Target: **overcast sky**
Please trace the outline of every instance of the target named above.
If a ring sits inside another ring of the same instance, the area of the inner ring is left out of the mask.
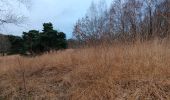
[[[42,29],[42,23],[47,22],[52,22],[54,26],[54,29],[65,32],[67,34],[67,38],[71,38],[72,34],[73,27],[77,20],[85,15],[92,1],[97,2],[100,0],[32,0],[32,5],[28,12],[23,8],[22,12],[25,13],[25,14],[28,18],[27,22],[23,23],[25,24],[21,26],[23,27],[19,27],[12,25],[5,25],[5,26],[2,30],[1,28],[1,32],[9,34],[17,35],[21,35],[23,31],[27,31],[33,29],[37,29],[41,31]],[[106,0],[106,1],[109,6],[112,0]]]

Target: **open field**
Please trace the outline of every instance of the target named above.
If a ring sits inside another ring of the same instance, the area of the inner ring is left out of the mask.
[[[153,42],[142,43],[138,43],[131,45],[120,45],[104,46],[93,47],[82,49],[71,49],[63,51],[50,53],[40,56],[32,58],[28,58],[19,56],[0,57],[0,100],[170,100],[170,44],[162,42],[155,41]]]

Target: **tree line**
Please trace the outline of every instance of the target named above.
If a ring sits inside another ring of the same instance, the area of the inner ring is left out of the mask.
[[[20,38],[20,36],[8,35],[0,35],[0,53],[4,55],[5,53],[8,54],[24,54],[24,55],[28,54],[32,55],[36,54],[40,54],[44,52],[47,52],[51,50],[56,50],[65,49],[67,48],[67,44],[66,37],[65,33],[61,32],[57,32],[59,31],[53,29],[53,27],[52,23],[44,23],[42,32],[40,32],[37,30],[31,30],[27,32],[23,32],[23,34]]]
[[[104,41],[112,42],[113,41],[126,42],[128,41],[133,42],[137,40],[143,41],[150,40],[154,38],[162,39],[167,38],[168,38],[170,34],[170,1],[168,0],[114,0],[109,8],[109,10],[104,0],[100,0],[102,1],[98,3],[92,3],[86,15],[82,18],[77,21],[74,27],[74,31],[73,32],[74,38],[81,43],[95,42]]]

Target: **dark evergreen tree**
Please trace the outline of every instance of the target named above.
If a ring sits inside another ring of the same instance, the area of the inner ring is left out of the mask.
[[[43,32],[46,32],[53,31],[53,27],[52,23],[44,23],[43,26]]]
[[[24,42],[22,38],[18,36],[10,35],[8,35],[8,38],[10,42],[11,46],[9,52],[9,54],[21,54],[25,53],[25,50],[23,44]]]
[[[61,32],[59,32],[53,29],[53,27],[52,23],[45,23],[43,24],[43,28],[42,32],[40,32],[36,30],[31,30],[27,33],[28,32],[23,32],[23,36],[22,36],[24,43],[24,49],[27,51],[25,52],[30,52],[32,54],[42,53],[47,51],[54,50],[64,49],[67,48],[66,36],[65,33]]]
[[[43,31],[41,34],[41,42],[44,46],[45,51],[54,50],[65,49],[67,46],[66,40],[66,36],[65,33],[61,32],[59,32],[53,29],[53,25],[50,23],[44,23],[43,26],[44,26]]]
[[[24,48],[32,54],[37,52],[37,49],[40,49],[36,47],[39,45],[40,41],[39,40],[40,38],[39,31],[35,30],[31,30],[27,33],[28,32],[23,32],[23,37],[22,37],[24,41]]]

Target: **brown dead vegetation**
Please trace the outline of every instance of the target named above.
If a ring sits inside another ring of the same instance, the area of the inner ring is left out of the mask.
[[[0,58],[0,100],[169,100],[170,98],[170,47],[169,43],[155,41],[153,42],[142,43],[138,43],[131,45],[118,45],[106,46],[102,45],[94,48],[93,47],[82,49],[71,49],[63,51],[58,52],[54,52],[42,55],[37,57],[29,58],[18,56],[14,56],[4,57]]]

